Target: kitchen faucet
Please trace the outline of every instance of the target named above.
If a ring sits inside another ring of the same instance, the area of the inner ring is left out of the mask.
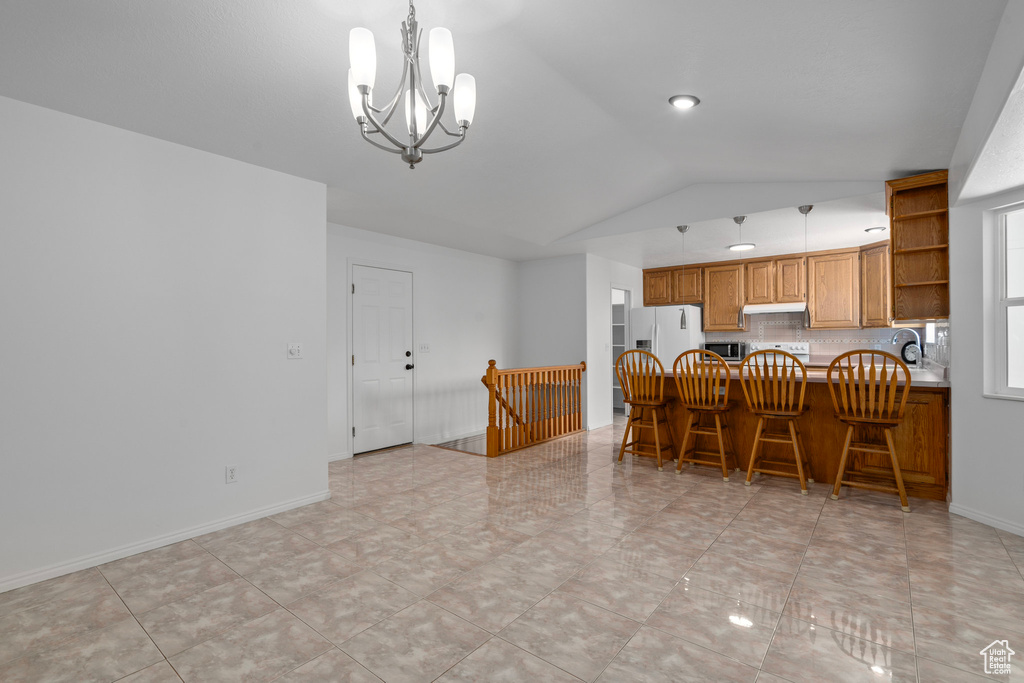
[[[915,338],[916,344],[920,352],[920,358],[924,359],[924,348],[921,343],[921,339],[919,333],[914,328],[902,328],[897,330],[890,343],[893,344],[897,343],[899,336],[902,332],[909,332],[913,334]]]

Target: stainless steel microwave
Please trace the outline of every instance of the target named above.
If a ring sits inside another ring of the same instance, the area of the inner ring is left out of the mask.
[[[744,342],[705,342],[702,346],[703,349],[717,354],[727,361],[740,361],[747,356],[747,344]]]

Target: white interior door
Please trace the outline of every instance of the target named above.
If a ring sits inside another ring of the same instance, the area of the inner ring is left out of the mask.
[[[353,325],[353,452],[360,453],[411,442],[413,437],[412,273],[374,267],[354,266],[352,299]]]

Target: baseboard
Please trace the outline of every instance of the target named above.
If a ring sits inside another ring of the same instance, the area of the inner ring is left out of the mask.
[[[1018,524],[963,506],[951,503],[949,507],[949,512],[986,524],[990,526],[1022,536],[1024,536],[1024,525]]]
[[[340,460],[353,458],[353,454],[350,452],[342,452],[329,455],[327,460],[330,462]]]
[[[0,577],[0,593],[49,579],[96,566],[209,533],[295,508],[329,499],[332,494],[329,489],[317,493],[222,519],[216,521],[90,555],[5,577]]]

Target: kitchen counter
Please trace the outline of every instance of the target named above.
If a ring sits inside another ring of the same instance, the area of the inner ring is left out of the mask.
[[[903,422],[892,431],[908,495],[945,501],[948,488],[949,454],[949,383],[938,374],[926,369],[912,371],[912,383]],[[806,412],[796,421],[809,456],[811,477],[820,482],[834,483],[846,434],[846,426],[836,418],[826,378],[827,365],[832,358],[820,359],[813,356],[807,367]],[[729,408],[725,420],[741,472],[730,476],[745,477],[758,419],[747,409],[739,377],[739,363],[730,364]],[[892,472],[887,456],[870,453],[853,453],[847,471],[861,480],[885,481],[886,472]],[[670,369],[666,374],[664,387],[667,404],[668,426],[676,446],[680,445],[688,411],[680,402],[676,385]],[[780,460],[792,460],[791,449],[771,443],[764,445],[766,457],[778,452]],[[884,442],[882,429],[868,428],[857,434],[856,439]],[[645,443],[652,440],[647,429],[640,437]],[[711,442],[702,439],[701,450],[707,450]]]
[[[944,369],[938,366],[917,368],[911,364],[911,387],[949,388],[950,384],[946,378]],[[827,356],[811,356],[806,365],[808,383],[827,383],[827,369],[834,358]],[[731,374],[731,379],[739,381],[741,362],[729,362]],[[672,380],[672,373],[670,368],[666,368],[666,381]]]

